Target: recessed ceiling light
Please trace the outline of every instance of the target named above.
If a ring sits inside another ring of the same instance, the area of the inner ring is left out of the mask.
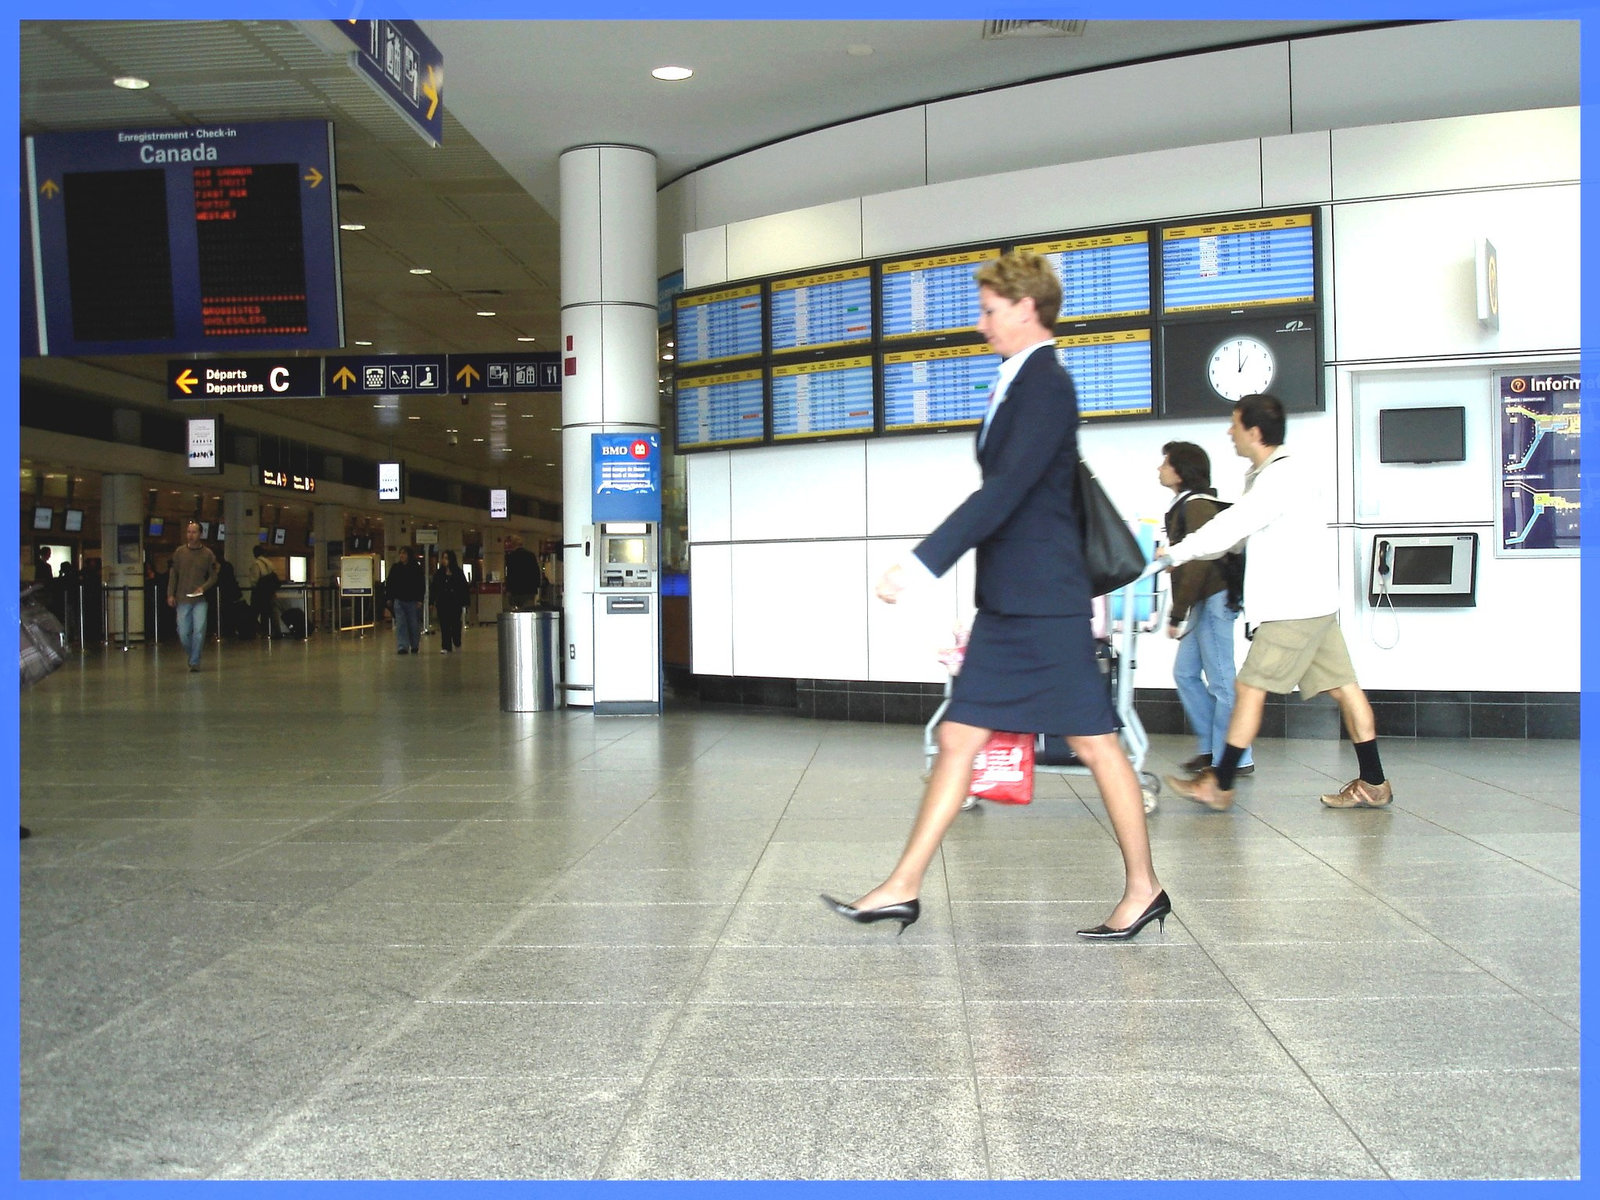
[[[353,344],[360,346],[371,346],[373,343],[369,340],[355,340]]]
[[[124,76],[113,79],[114,86],[128,90],[142,90],[150,87],[149,81],[138,77],[130,76]]]
[[[692,77],[693,73],[692,69],[675,66],[662,66],[652,70],[651,74],[656,79],[666,81],[681,81]]]
[[[431,269],[427,268],[415,267],[409,269],[409,273],[416,275],[426,275],[432,273]]]
[[[548,467],[555,467],[557,464],[553,462],[546,462],[544,465]]]
[[[346,231],[362,231],[367,227],[361,223],[349,222],[351,223],[340,223],[339,229]]]
[[[536,340],[536,338],[532,336],[519,336],[516,340],[520,342],[532,342]]]
[[[482,437],[473,438],[474,443],[483,443],[486,439]]]
[[[663,361],[674,361],[675,357],[672,353],[666,353],[661,356]]]
[[[408,416],[408,420],[415,421],[419,421],[422,419],[420,415],[412,415]]]
[[[480,317],[493,317],[497,316],[497,313],[493,311],[480,310],[475,314]]]

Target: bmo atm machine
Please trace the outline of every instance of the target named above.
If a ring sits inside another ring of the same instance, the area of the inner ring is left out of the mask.
[[[658,433],[641,434],[595,434],[593,533],[591,544],[595,576],[593,599],[594,711],[596,715],[659,714],[661,710],[661,666],[659,584],[660,461]]]

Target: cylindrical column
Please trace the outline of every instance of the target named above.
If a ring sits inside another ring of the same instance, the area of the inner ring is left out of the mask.
[[[565,673],[568,705],[589,706],[593,704],[595,571],[592,556],[590,434],[600,432],[658,432],[656,265],[656,157],[651,151],[629,146],[595,145],[568,149],[560,159],[561,298],[564,367],[562,401]]]
[[[224,494],[223,521],[227,529],[223,557],[234,566],[236,575],[243,584],[249,581],[253,547],[258,543],[260,523],[259,517],[260,507],[257,494],[253,492],[230,491]]]
[[[143,541],[146,495],[142,477],[135,474],[105,474],[101,482],[101,525],[102,583],[108,589],[107,618],[108,644],[126,647],[128,641],[144,639],[145,587]]]
[[[348,548],[344,546],[345,534],[345,511],[340,505],[326,504],[316,504],[313,510],[313,529],[315,537],[315,544],[312,567],[312,582],[320,586],[331,584],[336,570],[330,562],[330,545],[337,543],[339,549],[331,555],[335,559]]]

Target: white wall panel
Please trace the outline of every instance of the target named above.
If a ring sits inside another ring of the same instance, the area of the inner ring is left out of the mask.
[[[686,289],[695,289],[725,282],[731,278],[728,273],[727,231],[725,226],[716,226],[686,233],[683,238],[684,285]]]
[[[1333,219],[1338,290],[1335,297],[1340,361],[1495,353],[1528,353],[1579,346],[1579,188],[1562,186],[1417,197],[1334,206]],[[1484,330],[1476,320],[1475,240],[1485,235],[1498,249],[1501,311],[1499,331]]]
[[[910,588],[892,605],[873,598],[868,605],[868,630],[870,649],[870,680],[942,683],[949,675],[937,657],[940,651],[955,645],[957,630],[971,623],[970,573],[958,569],[933,582]],[[890,565],[909,556],[916,539],[874,541],[867,543],[867,579],[873,585]]]
[[[732,496],[730,483],[731,451],[699,453],[681,456],[687,467],[688,539],[690,543],[728,541],[731,537]]]
[[[1354,518],[1360,522],[1484,523],[1494,521],[1497,496],[1495,437],[1496,409],[1490,370],[1482,367],[1357,373],[1352,378],[1354,449]],[[1465,406],[1465,461],[1457,463],[1382,463],[1379,458],[1379,415],[1387,409]]]
[[[731,454],[731,537],[736,541],[779,538],[862,537],[866,531],[866,442],[765,447]]]
[[[825,263],[851,261],[861,258],[861,201],[854,198],[814,207],[730,224],[727,229],[729,279],[747,278]]]
[[[657,276],[665,276],[684,266],[683,234],[698,227],[693,215],[693,177],[687,177],[661,189],[657,194],[658,243],[657,248]]]
[[[980,485],[981,477],[974,453],[974,434],[970,431],[934,435],[885,438],[867,442],[867,533],[872,536],[926,536],[950,511]]]
[[[1326,203],[1332,199],[1331,140],[1327,131],[1262,139],[1261,146],[1262,203],[1266,207]]]
[[[697,675],[733,675],[734,671],[733,595],[731,581],[732,548],[726,545],[695,545],[690,546],[691,598],[691,646],[692,668]]]
[[[867,678],[867,605],[880,603],[871,597],[866,567],[866,543],[862,541],[738,545],[731,546],[734,673],[744,676],[841,679]]]
[[[1577,181],[1580,172],[1579,111],[1576,107],[1501,113],[1335,130],[1332,135],[1333,178],[1335,199],[1360,199],[1424,192]]]
[[[1260,142],[1252,140],[1139,154],[1092,163],[1065,164],[863,198],[864,252],[868,257],[978,240],[1083,228],[1171,216],[1253,208],[1261,204]]]
[[[1455,115],[1574,105],[1579,101],[1579,40],[1576,21],[1451,21],[1298,40],[1292,47],[1294,126],[1298,131],[1424,120]]]
[[[924,149],[924,110],[918,106],[824,129],[755,150],[697,172],[701,184],[697,216],[701,228],[887,190],[915,186],[925,182]]]
[[[941,101],[928,106],[928,181],[932,183],[996,174],[1045,164],[1082,162],[1148,151],[1289,133],[1288,47],[1274,44],[1133,65],[1116,70],[1098,71]]]

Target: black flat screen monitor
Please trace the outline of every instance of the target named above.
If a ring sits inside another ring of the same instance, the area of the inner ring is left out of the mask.
[[[680,368],[759,356],[763,353],[763,297],[760,283],[719,289],[711,292],[680,295],[675,298],[675,339],[676,361]]]
[[[1139,329],[1061,336],[1056,339],[1057,357],[1073,379],[1080,419],[1086,420],[1116,417],[1148,417],[1154,414],[1153,365],[1153,343],[1151,329]]]
[[[774,354],[871,342],[874,335],[872,311],[872,283],[870,266],[864,264],[827,272],[772,281],[769,288],[770,351]]]
[[[1146,316],[1150,313],[1151,271],[1148,229],[1083,236],[1017,246],[1017,251],[1037,254],[1051,264],[1061,281],[1062,300],[1057,322],[1064,325],[1095,320]]]
[[[164,535],[164,522],[162,518],[150,518],[148,523],[147,532],[147,536],[153,538],[158,538]]]
[[[873,356],[863,354],[825,360],[775,365],[771,371],[772,434],[774,441],[873,433],[875,421]]]
[[[879,286],[882,317],[882,338],[891,339],[975,332],[980,315],[978,291],[972,275],[983,264],[1000,256],[997,246],[886,262],[881,268]]]
[[[1384,463],[1435,463],[1465,461],[1465,408],[1461,406],[1420,408],[1390,408],[1379,411],[1379,460]]]
[[[65,510],[64,527],[65,532],[81,532],[84,518],[84,510],[69,508]]]
[[[53,527],[54,513],[53,508],[46,506],[36,506],[33,515],[33,530],[38,531],[48,531]]]
[[[1167,315],[1284,304],[1316,303],[1316,227],[1310,212],[1187,224],[1162,230],[1162,312]]]

